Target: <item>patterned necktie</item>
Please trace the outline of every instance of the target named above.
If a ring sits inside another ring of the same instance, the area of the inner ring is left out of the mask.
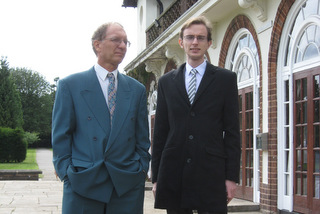
[[[111,125],[112,123],[112,119],[115,108],[116,100],[116,93],[115,82],[115,78],[113,73],[109,73],[108,72],[107,77],[109,81],[108,92],[108,104],[111,120]]]
[[[188,90],[188,94],[189,100],[191,104],[193,103],[196,92],[196,78],[197,70],[195,69],[193,69],[189,72],[193,75],[192,76],[189,82]]]

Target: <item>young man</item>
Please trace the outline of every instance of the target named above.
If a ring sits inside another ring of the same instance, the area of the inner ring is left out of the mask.
[[[87,71],[75,74],[60,80],[58,85],[53,112],[52,132],[53,162],[58,176],[64,182],[62,214],[78,214],[82,213],[99,214],[112,214],[119,213],[124,214],[143,213],[144,188],[146,173],[148,171],[150,156],[148,152],[150,145],[148,130],[146,92],[144,86],[135,80],[118,72],[118,66],[123,60],[129,43],[123,27],[117,23],[107,23],[98,28],[91,39],[94,51],[97,56],[97,64]]]
[[[166,209],[168,214],[191,214],[193,210],[197,210],[199,214],[222,213],[227,213],[227,204],[233,197],[239,177],[240,161],[240,144],[238,98],[237,80],[236,73],[214,66],[205,60],[204,55],[212,43],[210,23],[203,17],[196,17],[187,21],[181,28],[179,43],[186,53],[187,62],[182,65],[177,69],[167,73],[161,77],[158,83],[158,95],[152,154],[152,174],[153,190],[155,194],[155,208]]]

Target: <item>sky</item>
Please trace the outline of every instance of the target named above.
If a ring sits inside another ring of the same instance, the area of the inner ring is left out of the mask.
[[[131,45],[128,49],[126,56],[118,68],[121,73],[124,67],[137,55],[136,47],[137,21],[136,8],[129,7],[127,8],[121,7],[124,0],[0,0],[1,11],[0,14],[0,56],[6,57],[10,67],[26,68],[40,73],[48,82],[53,83],[56,77],[62,78],[73,73],[87,70],[95,64],[97,59],[92,49],[91,40],[92,35],[99,26],[110,21],[116,21],[123,25]]]

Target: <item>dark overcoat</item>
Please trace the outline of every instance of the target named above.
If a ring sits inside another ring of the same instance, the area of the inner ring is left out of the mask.
[[[157,188],[155,202],[155,208],[184,208],[199,209],[212,212],[227,213],[225,179],[238,182],[239,178],[240,160],[241,149],[240,145],[239,114],[237,80],[236,73],[208,64],[192,105],[189,102],[184,80],[185,64],[181,65],[178,69],[168,72],[159,79],[155,125],[152,152],[152,181],[157,183]]]

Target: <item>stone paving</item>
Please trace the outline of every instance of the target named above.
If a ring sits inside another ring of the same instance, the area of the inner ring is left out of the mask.
[[[37,161],[40,169],[44,173],[38,181],[0,181],[0,214],[61,214],[62,188],[63,183],[56,178],[54,174],[54,169],[52,163],[52,152],[48,149],[39,149],[37,152]],[[144,214],[166,214],[166,211],[153,208],[154,199],[150,188],[151,184],[149,182],[147,190],[145,191]],[[253,203],[237,199],[233,199],[228,206],[249,206]],[[246,213],[257,214],[262,214],[259,212],[233,212],[233,214],[242,214]]]

